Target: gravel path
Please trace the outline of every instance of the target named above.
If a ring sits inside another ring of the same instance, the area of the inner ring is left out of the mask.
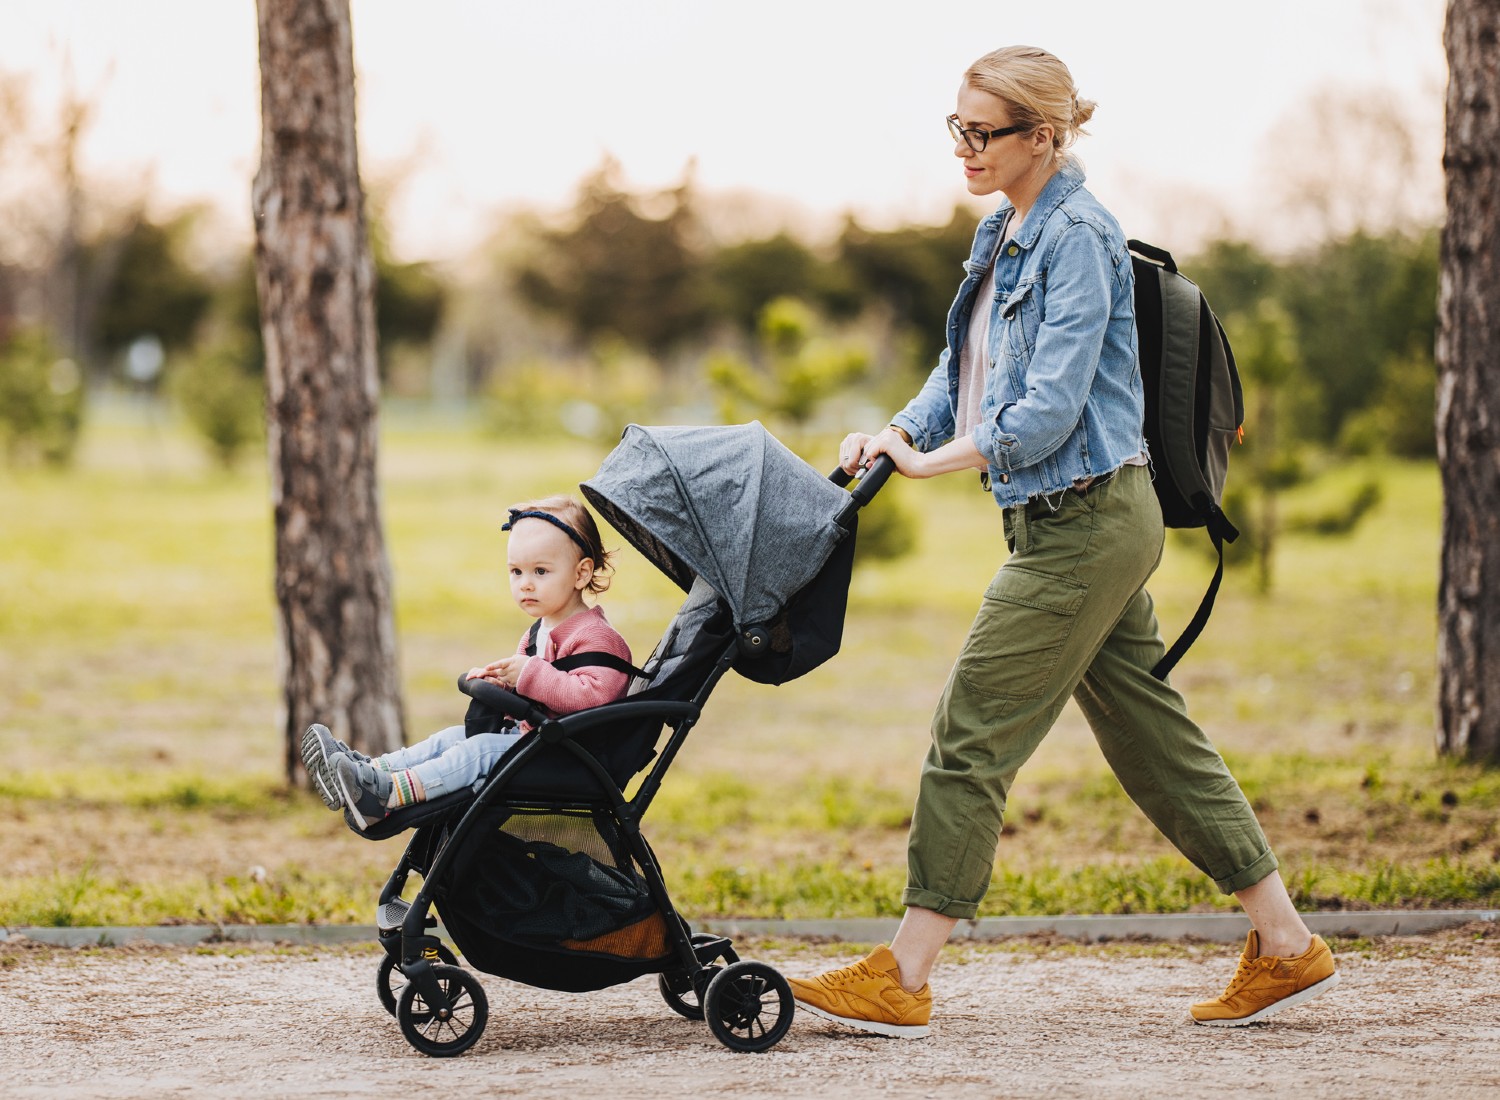
[[[61,950],[0,943],[0,1093],[9,1099],[223,1096],[241,1098],[398,1096],[433,1087],[449,1095],[588,1098],[592,1096],[885,1097],[1217,1097],[1230,1090],[1305,1097],[1492,1097],[1500,1093],[1500,945],[1471,930],[1353,946],[1339,954],[1343,985],[1321,1000],[1289,1010],[1268,1024],[1237,1030],[1202,1029],[1185,1022],[1186,1004],[1220,989],[1233,970],[1235,950],[1216,946],[1027,944],[948,948],[933,979],[938,998],[932,1037],[916,1042],[874,1039],[801,1014],[784,1040],[767,1055],[735,1054],[718,1045],[705,1025],[680,1018],[664,1006],[652,977],[588,995],[555,994],[481,975],[491,1004],[491,1022],[477,1046],[457,1059],[430,1059],[413,1052],[372,994],[377,956],[370,951],[256,948]],[[740,943],[741,954],[804,975],[856,957],[855,949]]]

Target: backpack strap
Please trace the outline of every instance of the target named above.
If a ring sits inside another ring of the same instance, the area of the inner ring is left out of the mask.
[[[1224,574],[1224,543],[1235,541],[1240,534],[1219,508],[1206,495],[1200,494],[1195,503],[1205,510],[1207,531],[1218,555],[1217,568],[1205,595],[1192,619],[1181,635],[1152,670],[1152,676],[1163,681],[1202,632],[1211,613]]]

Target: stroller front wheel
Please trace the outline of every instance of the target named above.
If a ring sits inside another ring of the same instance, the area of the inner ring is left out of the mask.
[[[397,1006],[396,1017],[406,1039],[418,1052],[435,1057],[448,1057],[460,1054],[471,1047],[483,1033],[488,1017],[487,998],[478,979],[466,970],[455,966],[435,965],[431,970],[448,1004],[447,1012],[440,1011],[423,996],[414,984],[407,984],[401,993]]]
[[[720,971],[709,984],[703,998],[703,1009],[710,1029],[723,1045],[738,1052],[763,1052],[778,1043],[790,1027],[795,1010],[795,1002],[788,982],[778,971],[766,964],[750,961],[734,963]]]
[[[722,969],[717,963],[721,960],[727,963],[738,962],[738,956],[727,939],[708,933],[695,933],[690,937],[703,968],[691,975],[679,971],[660,974],[658,979],[659,989],[664,1000],[671,1009],[687,1019],[698,1021],[703,1020],[702,996],[711,980]],[[711,954],[705,954],[705,945],[717,943],[723,945]]]
[[[376,979],[376,993],[384,1009],[393,1016],[396,1014],[399,997],[406,984],[399,966],[394,958],[388,954],[383,957],[378,969]],[[452,966],[457,966],[457,958],[445,945],[439,944],[437,950],[440,962]]]

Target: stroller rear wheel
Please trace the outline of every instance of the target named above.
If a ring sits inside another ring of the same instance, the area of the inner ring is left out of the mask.
[[[393,1016],[396,1014],[398,999],[406,983],[396,960],[387,954],[380,963],[376,978],[376,991],[380,1002],[387,1012]],[[437,949],[440,962],[450,966],[457,966],[457,958],[446,946],[440,944]]]
[[[733,963],[714,976],[703,998],[704,1012],[710,1029],[723,1045],[738,1052],[763,1052],[779,1042],[791,1025],[795,1009],[795,1002],[788,982],[778,971],[766,964],[749,961]]]
[[[413,984],[407,984],[400,994],[396,1016],[406,1040],[419,1052],[435,1057],[455,1056],[470,1048],[481,1036],[487,1023],[488,1009],[487,998],[479,981],[466,970],[456,966],[436,965],[431,971],[449,1005],[446,1012],[437,1011]]]
[[[738,955],[723,937],[708,933],[694,933],[690,939],[695,948],[714,942],[723,942],[724,946],[717,952],[707,957],[700,953],[698,957],[705,965],[704,969],[690,975],[678,971],[660,974],[657,982],[662,996],[669,1008],[688,1019],[703,1021],[702,994],[711,980],[723,967],[714,964],[719,960],[729,963],[738,962]]]

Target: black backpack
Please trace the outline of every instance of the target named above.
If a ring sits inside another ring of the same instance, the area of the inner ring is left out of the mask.
[[[1218,567],[1194,618],[1151,673],[1163,680],[1200,633],[1210,614],[1223,574],[1223,546],[1240,534],[1220,509],[1231,447],[1241,436],[1244,416],[1243,393],[1233,354],[1223,329],[1196,284],[1180,274],[1169,252],[1136,240],[1129,240],[1135,286],[1134,297],[1145,402],[1144,431],[1155,472],[1154,483],[1166,526],[1182,528],[1205,527],[1218,555]]]

